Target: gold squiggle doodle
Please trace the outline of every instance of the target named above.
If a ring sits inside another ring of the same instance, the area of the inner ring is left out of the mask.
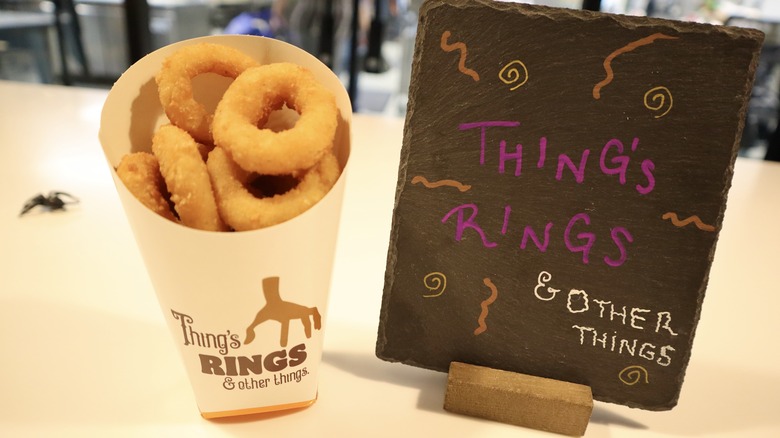
[[[491,295],[481,303],[481,312],[478,318],[478,328],[474,332],[474,336],[479,335],[487,330],[487,326],[485,320],[488,314],[488,307],[496,300],[498,296],[498,292],[496,287],[489,278],[484,278],[483,282],[491,291]]]
[[[443,294],[446,287],[446,277],[443,273],[439,272],[431,272],[424,277],[423,281],[427,289],[432,292],[437,291],[437,293],[433,294],[423,295],[424,298],[428,298],[437,297]]]
[[[693,215],[683,220],[679,219],[677,214],[673,212],[668,212],[662,215],[662,219],[666,220],[670,220],[674,226],[679,227],[684,227],[693,222],[700,230],[709,232],[713,232],[717,229],[713,225],[705,224],[697,215]]]
[[[663,110],[666,103],[666,95],[669,98],[668,107],[662,114],[655,115],[654,118],[661,118],[671,111],[673,104],[673,98],[669,89],[663,86],[658,86],[647,91],[644,96],[644,106],[648,109],[655,112]],[[648,96],[653,103],[654,104],[649,103]]]
[[[514,60],[505,65],[499,73],[499,79],[504,83],[508,85],[516,84],[509,91],[513,91],[522,86],[527,82],[529,77],[527,68],[523,62],[518,60]],[[522,69],[523,73],[521,76],[519,69]],[[522,76],[522,80],[518,84],[517,82]],[[514,66],[518,63],[520,67]]]
[[[632,386],[644,380],[644,383],[649,384],[649,374],[647,370],[643,367],[638,365],[633,365],[625,368],[619,372],[618,376],[621,381],[622,382],[627,385]]]
[[[611,82],[615,76],[611,67],[611,63],[617,56],[634,50],[639,47],[653,43],[656,39],[676,39],[679,37],[674,37],[660,33],[656,33],[632,42],[621,48],[616,50],[606,57],[603,63],[603,67],[606,73],[605,79],[595,85],[592,92],[593,98],[597,100],[600,99],[600,90]]]
[[[461,192],[465,192],[471,189],[471,185],[465,185],[455,180],[450,179],[446,179],[433,182],[430,182],[423,176],[418,175],[413,177],[411,181],[412,184],[422,183],[425,187],[430,188],[437,188],[443,186],[448,186],[457,188]]]
[[[461,72],[471,77],[475,82],[480,80],[479,74],[475,71],[465,66],[467,54],[467,48],[466,44],[462,42],[457,42],[452,44],[448,44],[448,40],[451,35],[451,31],[444,31],[441,38],[440,47],[446,52],[450,52],[456,50],[460,50],[460,55],[458,69]]]

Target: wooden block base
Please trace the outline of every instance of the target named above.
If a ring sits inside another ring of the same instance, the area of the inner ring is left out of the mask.
[[[581,436],[585,433],[593,408],[592,390],[587,386],[456,362],[452,362],[449,369],[448,382],[443,409],[452,412],[570,436]]]

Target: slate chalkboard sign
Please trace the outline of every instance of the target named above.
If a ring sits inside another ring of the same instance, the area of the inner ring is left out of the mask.
[[[376,352],[381,359],[444,371],[456,361],[588,385],[596,399],[651,410],[666,410],[676,406],[689,356],[719,232],[763,33],[752,30],[480,0],[428,1],[421,8]]]

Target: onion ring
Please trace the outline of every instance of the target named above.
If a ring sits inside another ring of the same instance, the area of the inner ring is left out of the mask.
[[[152,140],[152,149],[159,162],[161,173],[171,195],[171,199],[182,224],[193,228],[211,231],[226,231],[227,229],[218,212],[206,164],[202,159],[198,144],[187,132],[173,125],[164,125],[157,130]]]
[[[327,152],[318,163],[301,177],[298,185],[285,193],[263,198],[257,198],[246,188],[253,174],[244,170],[232,160],[222,148],[216,147],[209,155],[207,163],[220,212],[226,223],[237,231],[255,230],[280,223],[299,215],[321,200],[332,187],[340,175],[339,165],[332,152]]]
[[[209,72],[234,79],[247,68],[259,65],[254,59],[234,48],[212,43],[200,43],[183,47],[164,60],[162,67],[155,77],[161,104],[169,120],[175,125],[185,130],[199,143],[212,143],[211,126],[213,115],[209,113],[203,105],[195,100],[193,94],[192,79],[197,75]]]
[[[281,175],[311,168],[331,149],[338,123],[338,111],[333,94],[316,81],[312,73],[303,67],[288,63],[276,63],[247,69],[237,77],[225,92],[215,111],[212,127],[215,144],[223,148],[237,164],[246,171],[269,175]],[[301,115],[292,128],[278,132],[257,127],[266,122],[271,112],[282,108],[285,104]]]
[[[136,152],[124,155],[116,169],[118,176],[133,196],[145,206],[161,216],[174,222],[178,222],[172,211],[166,197],[167,192],[163,178],[161,174],[157,158],[149,152]]]

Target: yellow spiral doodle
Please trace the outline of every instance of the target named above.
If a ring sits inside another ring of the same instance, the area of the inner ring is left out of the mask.
[[[446,287],[446,277],[443,273],[439,272],[431,272],[425,276],[423,280],[426,288],[430,291],[435,293],[431,294],[423,295],[423,297],[428,298],[441,296],[444,291]]]
[[[644,383],[649,383],[648,371],[644,367],[637,365],[632,365],[634,366],[629,366],[620,371],[618,376],[621,381],[622,382],[627,385],[632,386],[644,380]]]
[[[654,118],[660,118],[666,115],[672,109],[673,103],[672,95],[669,89],[663,86],[658,86],[647,91],[644,96],[644,104],[647,109],[655,112],[665,110],[663,113],[655,115]],[[666,101],[668,95],[668,107]]]
[[[508,85],[516,84],[509,90],[513,91],[525,84],[528,80],[528,71],[524,63],[518,60],[514,60],[503,67],[499,74],[499,79],[504,83]],[[522,68],[522,74],[520,71]]]

